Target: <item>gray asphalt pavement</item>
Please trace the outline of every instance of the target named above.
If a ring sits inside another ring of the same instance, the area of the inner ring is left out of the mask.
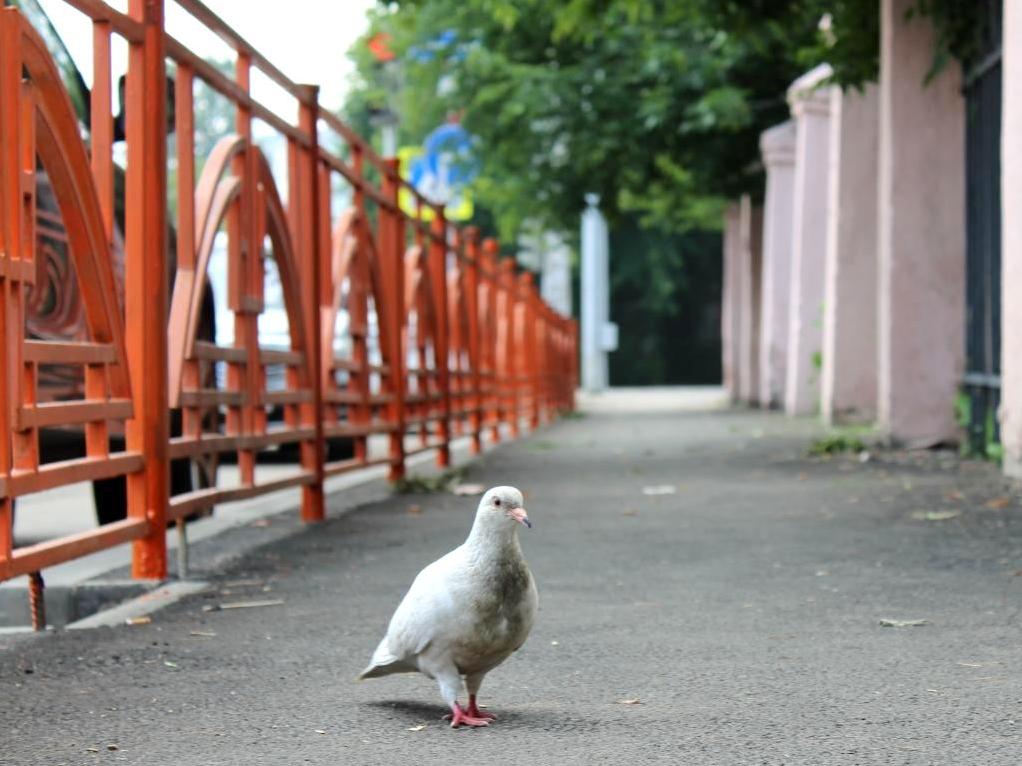
[[[535,528],[521,537],[540,590],[539,623],[523,649],[488,677],[479,697],[501,718],[487,730],[449,730],[435,684],[415,675],[354,683],[408,584],[420,568],[462,541],[471,522],[475,499],[443,494],[386,497],[270,544],[212,576],[215,587],[155,614],[150,624],[0,640],[1,764],[434,764],[925,764],[1017,766],[1022,760],[1022,511],[1017,497],[991,466],[959,460],[951,454],[897,453],[809,460],[804,452],[817,426],[765,413],[600,412],[560,423],[488,454],[471,469],[469,481],[522,487]],[[255,600],[283,600],[281,605],[204,612],[209,605]],[[928,621],[916,627],[881,627],[881,619]]]

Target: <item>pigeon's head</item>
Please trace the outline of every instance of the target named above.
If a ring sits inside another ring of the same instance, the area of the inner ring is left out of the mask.
[[[517,523],[531,529],[532,525],[524,507],[524,499],[522,494],[518,489],[508,486],[502,486],[489,489],[481,499],[477,513],[477,518],[484,521],[488,526],[512,526]]]

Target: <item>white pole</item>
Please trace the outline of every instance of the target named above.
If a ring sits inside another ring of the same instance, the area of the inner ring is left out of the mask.
[[[608,230],[606,221],[599,209],[599,195],[589,193],[586,197],[587,207],[582,217],[581,230],[581,357],[582,386],[586,391],[595,392],[604,390],[608,384],[608,369],[606,333],[609,317],[609,261]]]

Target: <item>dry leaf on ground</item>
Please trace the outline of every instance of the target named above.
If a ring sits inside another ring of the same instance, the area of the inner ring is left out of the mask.
[[[218,608],[222,610],[233,609],[267,607],[285,604],[283,599],[268,600],[243,602],[221,603]]]
[[[931,624],[929,620],[923,619],[912,619],[908,620],[890,619],[879,619],[879,625],[883,627],[892,627],[897,628],[922,626]]]
[[[651,485],[642,488],[642,494],[648,496],[671,495],[676,493],[676,487],[673,485]]]
[[[1007,496],[1001,496],[991,499],[984,504],[986,508],[994,510],[1002,510],[1008,508],[1011,504],[1011,498]]]
[[[417,504],[408,505],[407,512],[412,515],[418,515],[422,513],[422,507]]]
[[[127,625],[134,626],[150,624],[152,622],[152,618],[149,616],[138,616],[136,617],[127,618],[125,621]]]
[[[407,729],[407,731],[416,732],[424,730],[428,726],[425,724],[418,724],[420,725],[413,726]]]
[[[951,519],[961,515],[959,511],[944,510],[940,511],[916,511],[911,513],[911,518],[916,520],[933,521],[941,521]]]
[[[631,698],[627,699],[623,699],[619,700],[619,704],[628,705],[633,705],[642,704],[640,698]]]

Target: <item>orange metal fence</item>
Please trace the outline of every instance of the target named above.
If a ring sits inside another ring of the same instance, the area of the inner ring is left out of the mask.
[[[71,102],[44,42],[16,8],[0,10],[0,448],[0,581],[131,540],[136,577],[163,578],[167,573],[166,524],[217,504],[289,487],[302,487],[301,518],[323,519],[325,478],[373,464],[387,464],[392,480],[401,476],[409,453],[435,449],[439,465],[448,465],[451,438],[467,434],[475,450],[506,427],[513,436],[574,405],[577,326],[541,301],[530,276],[498,257],[498,245],[470,228],[459,230],[399,177],[395,160],[380,157],[342,121],[319,108],[317,87],[294,83],[197,0],[174,0],[230,46],[237,56],[233,78],[200,58],[165,31],[163,0],[130,0],[126,15],[97,0],[65,0],[93,21],[93,74],[87,147]],[[81,534],[24,547],[12,547],[13,506],[17,497],[71,483],[127,477],[127,518]],[[40,339],[26,332],[26,304],[43,268],[37,261],[37,174],[45,173],[59,208],[84,315],[83,333],[68,339]],[[236,113],[235,132],[220,139],[208,157],[196,157],[194,91],[198,80],[231,101]],[[232,342],[220,342],[205,329],[210,260],[225,241]],[[126,170],[114,163],[110,41],[116,35],[128,42],[129,58],[124,99]],[[260,332],[268,270],[279,281],[289,343],[268,346]],[[40,461],[41,429],[83,429],[85,456],[47,462]],[[272,128],[287,144],[286,190],[278,188],[269,161],[253,138],[254,120]],[[296,100],[296,119],[285,120],[253,97],[249,83],[256,69]],[[83,384],[80,397],[49,401],[39,386],[40,370],[73,365]],[[185,459],[205,468],[205,481],[171,497],[168,465]],[[290,446],[300,457],[290,474],[261,478],[259,454]],[[176,221],[168,215],[168,141],[176,151]],[[237,461],[240,481],[232,487],[216,483],[216,465],[224,456]],[[117,174],[123,173],[123,232],[118,231],[115,191]],[[404,186],[421,214],[408,217],[397,204]],[[334,210],[337,187],[350,189],[350,205]],[[171,138],[166,129],[169,86],[175,107]],[[352,457],[330,455],[339,440],[352,445]],[[387,443],[381,455],[369,448],[381,434]],[[115,245],[124,234],[121,271]]]

